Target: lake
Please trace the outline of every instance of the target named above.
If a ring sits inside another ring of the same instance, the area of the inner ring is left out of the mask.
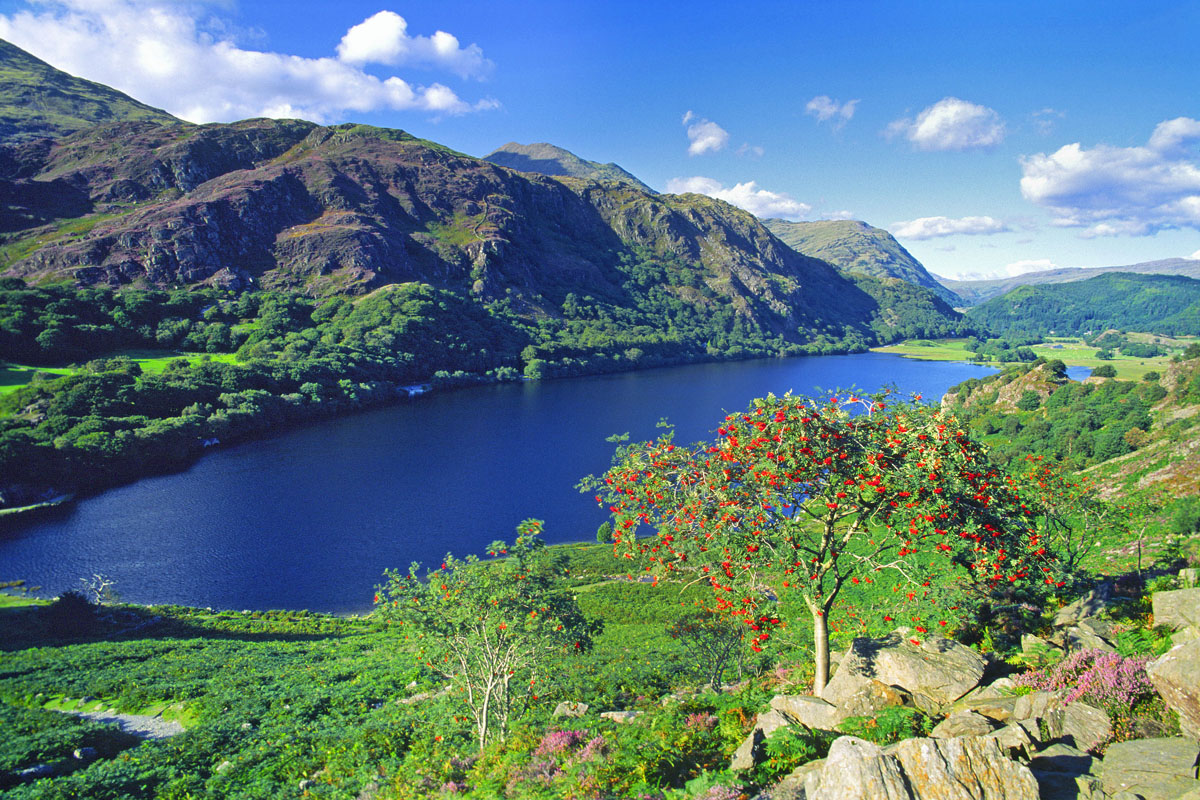
[[[995,370],[964,363],[908,360],[892,354],[861,354],[694,365],[572,380],[494,385],[422,396],[403,403],[210,453],[185,472],[138,481],[14,526],[0,535],[0,580],[22,579],[48,597],[78,586],[80,579],[96,572],[115,579],[121,600],[237,609],[300,608],[337,612],[367,610],[385,568],[406,568],[413,560],[436,565],[448,550],[460,555],[480,553],[497,537],[511,542],[516,524],[529,516],[545,520],[545,537],[549,542],[592,541],[606,514],[573,487],[582,476],[607,469],[615,445],[604,440],[611,434],[629,432],[635,440],[654,437],[660,417],[674,422],[680,442],[711,437],[726,410],[741,410],[757,396],[852,387],[869,392],[889,383],[936,401],[951,385]]]

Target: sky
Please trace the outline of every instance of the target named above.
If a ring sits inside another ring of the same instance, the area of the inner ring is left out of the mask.
[[[708,193],[758,214],[796,220],[858,219],[888,230],[933,273],[952,278],[995,277],[1057,267],[1121,265],[1200,255],[1200,2],[1010,2],[968,3],[843,0],[796,2],[627,2],[623,0],[438,0],[434,2],[267,0],[0,0],[0,36],[69,73],[107,84],[192,122],[231,121],[253,116],[298,117],[325,124],[352,121],[398,128],[480,157],[507,142],[551,142],[592,161],[616,162],[658,191]]]

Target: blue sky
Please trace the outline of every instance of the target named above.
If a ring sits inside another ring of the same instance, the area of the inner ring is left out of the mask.
[[[945,276],[998,275],[1054,266],[1100,266],[1200,255],[1200,4],[1193,2],[916,3],[896,2],[500,2],[174,2],[170,0],[0,0],[0,35],[69,72],[103,82],[194,121],[226,121],[256,115],[298,116],[328,123],[353,120],[398,127],[480,157],[506,141],[555,143],[592,160],[617,162],[658,190],[709,192],[760,214],[802,219],[852,217],[888,229],[930,269]]]

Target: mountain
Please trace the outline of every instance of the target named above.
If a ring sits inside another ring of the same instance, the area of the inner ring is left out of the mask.
[[[1114,272],[1107,272],[1086,280],[1018,287],[969,310],[966,319],[978,325],[999,333],[1014,329],[1033,334],[1055,333],[1065,335],[1113,329],[1175,335],[1200,335],[1200,280],[1176,275],[1150,275]]]
[[[1200,260],[1181,258],[1173,258],[1130,265],[1082,268],[1065,268],[1024,274],[1012,277],[984,280],[972,280],[962,281],[943,278],[937,278],[945,287],[956,293],[966,305],[977,305],[1004,294],[1019,286],[1069,282],[1089,279],[1108,272],[1119,272],[1145,274],[1180,275],[1193,278],[1200,278]]]
[[[421,282],[487,303],[504,303],[523,316],[560,316],[568,295],[628,308],[633,293],[657,292],[705,315],[724,305],[765,334],[800,343],[857,330],[866,341],[879,304],[824,262],[798,254],[774,237],[755,217],[722,201],[699,195],[656,195],[624,183],[516,172],[398,131],[355,125],[323,127],[303,121],[251,120],[202,126],[125,123],[79,131],[47,149],[27,152],[7,180],[6,243],[0,249],[0,271],[33,282],[71,280],[78,284],[153,286],[210,285],[282,289],[317,296],[366,293],[387,284]],[[74,212],[71,219],[53,219],[66,206]]]
[[[961,299],[936,280],[889,232],[855,220],[830,220],[806,222],[794,222],[774,218],[763,221],[767,228],[792,248],[805,255],[824,260],[846,273],[858,273],[877,278],[898,278],[931,290],[942,300],[952,306],[961,304]]]
[[[540,174],[554,177],[564,176],[598,180],[613,180],[628,183],[647,193],[654,191],[633,175],[614,163],[603,164],[582,159],[569,151],[548,143],[536,143],[524,145],[511,141],[484,157],[486,161],[515,170]]]
[[[180,122],[167,112],[144,104],[110,87],[75,77],[53,67],[6,41],[0,39],[0,145],[17,145],[44,137],[55,138],[99,124],[126,121],[147,120],[162,123]],[[4,162],[4,154],[0,153],[0,163]]]

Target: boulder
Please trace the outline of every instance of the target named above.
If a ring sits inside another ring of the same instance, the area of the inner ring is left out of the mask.
[[[994,740],[980,737],[945,739],[908,739],[886,749],[854,737],[841,737],[834,742],[822,768],[809,772],[804,783],[806,800],[991,800],[1038,800],[1037,784],[1028,768],[1007,759]]]
[[[1070,744],[1082,750],[1093,750],[1112,736],[1112,724],[1107,712],[1077,701],[1060,708],[1051,710],[1044,717],[1049,735],[1053,738],[1068,739]]]
[[[924,706],[909,692],[874,679],[860,678],[857,689],[837,707],[844,717],[853,716],[873,717],[885,708],[898,706],[921,707],[928,706],[937,711],[938,705],[924,698]]]
[[[741,770],[750,769],[762,759],[764,753],[763,748],[766,738],[772,733],[780,728],[798,722],[786,713],[773,707],[768,711],[759,715],[756,720],[755,727],[735,752],[731,761],[730,770]]]
[[[1200,788],[1200,781],[1196,777],[1196,764],[1200,751],[1200,745],[1180,737],[1165,739],[1147,739],[1118,742],[1108,747],[1102,763],[1097,770],[1105,791],[1111,795],[1123,791],[1132,792],[1148,800],[1173,800]]]
[[[995,725],[989,718],[972,711],[960,711],[951,714],[934,727],[930,734],[933,738],[951,738],[967,736],[987,736],[994,731]]]
[[[1067,628],[1063,635],[1064,648],[1069,652],[1092,649],[1108,652],[1114,652],[1115,648],[1107,639],[1097,634],[1093,629],[1086,627],[1081,623],[1081,625]],[[1084,624],[1090,620],[1083,620]]]
[[[1200,582],[1200,569],[1194,568],[1186,568],[1179,571],[1179,579],[1184,588],[1189,588],[1196,587]]]
[[[987,737],[994,739],[1010,758],[1016,758],[1027,760],[1038,744],[1038,734],[1036,726],[1026,722],[1013,722],[988,734]]]
[[[834,730],[839,722],[846,717],[846,713],[821,698],[805,695],[776,695],[770,702],[770,708],[786,715],[797,722],[809,728],[823,730]]]
[[[1096,760],[1087,754],[1065,744],[1056,744],[1034,757],[1028,765],[1038,783],[1041,800],[1078,800],[1082,797],[1105,797],[1097,779],[1089,773]],[[1080,781],[1085,781],[1086,793],[1081,793]]]
[[[823,699],[840,706],[864,686],[863,677],[928,698],[929,704],[945,705],[955,701],[977,686],[983,675],[986,662],[978,653],[951,640],[940,637],[926,637],[919,646],[899,634],[895,633],[882,640],[863,638],[855,639],[843,659],[836,673],[822,693]]]
[[[1200,627],[1200,587],[1156,592],[1152,596],[1154,625],[1168,625],[1173,631],[1189,627]]]
[[[628,723],[632,721],[643,713],[637,710],[625,710],[623,711],[608,711],[599,713],[601,718],[610,720],[618,724]]]
[[[1053,692],[1044,690],[1037,690],[1028,694],[1018,697],[1014,706],[1013,719],[1020,720],[1035,720],[1045,717],[1050,711],[1059,708],[1063,705],[1063,699],[1067,693],[1066,690],[1058,690]]]
[[[1060,609],[1056,614],[1053,620],[1054,627],[1066,627],[1076,625],[1082,620],[1089,617],[1095,617],[1108,607],[1112,593],[1111,588],[1105,583],[1076,600]]]
[[[968,698],[955,704],[954,711],[972,711],[999,723],[1005,723],[1012,719],[1019,698],[1015,695],[1005,697],[990,697]]]
[[[1146,672],[1154,686],[1169,707],[1178,713],[1182,732],[1193,740],[1200,740],[1200,640],[1194,640],[1175,647],[1146,666]]]
[[[574,718],[581,717],[591,708],[588,704],[580,702],[563,701],[556,706],[553,712],[553,717],[565,717]]]

